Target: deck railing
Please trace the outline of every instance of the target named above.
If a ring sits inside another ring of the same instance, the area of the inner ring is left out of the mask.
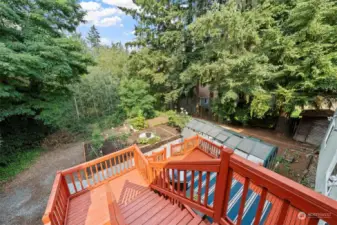
[[[164,147],[164,149],[160,151],[156,152],[152,152],[152,154],[148,156],[145,157],[148,159],[148,161],[155,162],[165,161],[167,157],[166,156],[167,152],[166,154],[166,147]]]
[[[194,149],[199,149],[216,159],[197,161],[172,161],[150,162],[136,145],[120,151],[57,173],[43,220],[44,224],[52,225],[57,224],[64,224],[69,199],[81,193],[120,176],[133,169],[137,168],[146,181],[150,184],[151,188],[170,198],[175,202],[182,203],[211,217],[213,221],[222,224],[231,225],[235,223],[227,216],[227,211],[233,179],[239,179],[243,187],[238,214],[235,224],[241,224],[246,204],[246,197],[249,189],[259,192],[260,198],[255,215],[254,225],[259,225],[265,203],[271,196],[278,199],[278,206],[274,205],[278,211],[270,224],[295,224],[299,221],[291,221],[293,213],[301,213],[307,217],[299,224],[316,224],[321,219],[330,224],[336,224],[337,218],[337,202],[287,178],[234,154],[232,150],[219,147],[201,137],[195,137],[185,141],[180,145],[185,153]],[[214,188],[214,204],[208,204],[210,180],[216,176],[216,180]],[[196,180],[196,176],[205,178]],[[187,188],[187,182],[189,182],[189,192]],[[190,178],[187,180],[187,173]]]
[[[101,185],[103,181],[112,179],[122,175],[135,168],[133,157],[134,157],[135,145],[130,147],[114,153],[109,154],[104,156],[90,161],[76,166],[65,170],[61,171],[61,173],[67,181],[70,193],[73,194]]]
[[[54,182],[50,196],[45,213],[42,219],[43,223],[46,225],[60,224],[64,224],[66,215],[66,212],[68,204],[68,199],[70,195],[66,182],[64,178],[61,174],[61,172],[58,172],[55,178]]]
[[[202,188],[201,182],[206,182],[205,196],[208,196],[210,189],[209,191],[210,174],[213,172],[219,173],[221,160],[219,159],[213,159],[215,160],[192,161],[187,162],[185,161],[173,161],[166,163],[149,163],[150,172],[152,175],[152,179],[151,188],[158,191],[163,194],[180,202],[200,211],[205,214],[212,217],[214,215],[215,207],[207,205],[207,197],[201,201],[202,196],[201,192]],[[204,181],[198,178],[198,185],[194,185],[196,176],[200,176],[206,173],[206,180]],[[187,181],[188,172],[191,180]],[[187,190],[189,186],[189,192]],[[196,187],[198,191],[195,191]],[[188,187],[188,183],[190,183]]]
[[[80,164],[71,168],[58,172],[55,179],[44,216],[43,217],[43,223],[47,225],[52,225],[56,224],[60,225],[64,223],[69,199],[74,197],[84,192],[104,184],[107,181],[111,180],[123,175],[129,171],[135,169],[136,165],[139,170],[143,172],[145,179],[147,175],[147,161],[136,145],[134,145],[122,150],[93,160],[85,163]]]
[[[199,136],[195,136],[188,138],[184,140],[184,141],[180,143],[174,144],[171,145],[171,156],[182,155],[187,153],[193,150],[198,146],[199,142]]]
[[[215,144],[211,141],[202,137],[198,136],[199,144],[198,143],[198,148],[203,151],[207,154],[214,158],[219,158],[220,156],[221,151],[221,147]]]
[[[149,163],[145,156],[144,155],[138,147],[137,145],[134,145],[134,158],[136,167],[140,173],[147,182],[149,182],[149,174],[148,169]]]
[[[337,202],[283,176],[234,154],[232,149],[219,147],[199,136],[197,148],[211,155],[215,158],[219,155],[221,159],[217,159],[206,161],[172,161],[164,163],[149,163],[149,171],[152,177],[151,182],[151,188],[177,201],[185,204],[213,218],[214,222],[228,225],[241,224],[246,206],[246,197],[250,188],[254,188],[254,190],[259,192],[260,197],[255,216],[254,225],[259,224],[267,198],[271,196],[277,200],[278,210],[269,224],[317,224],[320,219],[330,224],[335,224],[337,220]],[[243,189],[237,218],[235,223],[227,216],[227,210],[234,173],[236,180],[238,176],[243,185]],[[214,193],[214,202],[212,206],[207,204],[210,174],[212,172],[216,172],[216,181]],[[190,193],[186,192],[186,175],[187,171],[191,173],[190,184]],[[206,180],[198,179],[198,186],[194,187],[194,177],[206,173]],[[201,190],[202,188],[201,181],[206,183],[204,198],[201,202]],[[183,146],[188,145],[184,142]],[[302,216],[298,219],[297,215]]]

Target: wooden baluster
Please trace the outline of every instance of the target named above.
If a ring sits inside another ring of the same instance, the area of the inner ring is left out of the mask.
[[[161,188],[164,188],[165,182],[164,174],[162,170],[160,170],[161,184],[160,183]]]
[[[249,184],[250,182],[249,178],[246,177],[244,183],[244,187],[243,192],[241,198],[240,207],[238,215],[237,223],[235,224],[240,225],[241,225],[242,217],[243,217],[243,213],[245,205],[247,195],[248,191]]]
[[[208,200],[209,188],[210,176],[210,172],[207,172],[206,176],[206,180],[205,193],[204,202],[204,206],[207,207],[208,205]]]
[[[53,209],[55,217],[55,218],[57,222],[57,224],[62,225],[61,220],[61,218],[58,207],[56,206],[54,206],[54,211]]]
[[[202,181],[202,171],[199,171],[199,178],[198,182],[199,180],[198,185],[198,203],[201,204],[201,195]]]
[[[263,187],[262,190],[261,196],[259,202],[259,203],[256,214],[255,218],[254,225],[259,225],[263,210],[265,204],[266,196],[268,191],[267,189]]]
[[[109,160],[111,172],[111,177],[114,175],[113,170],[113,166],[111,157]]]
[[[60,201],[58,197],[55,201],[55,208],[57,208],[59,216],[60,216],[60,221],[62,225],[63,223],[63,219],[65,215],[62,207],[60,203]]]
[[[95,174],[97,177],[98,182],[100,182],[101,181],[98,169],[97,164],[96,162],[95,167]]]
[[[109,169],[107,162],[107,160],[104,161],[106,171],[106,175],[108,179],[109,178],[108,167]]]
[[[174,173],[174,169],[171,169],[172,177],[172,192],[174,192],[175,186],[175,180]]]
[[[167,182],[166,171],[164,167],[163,169],[163,188],[166,189],[166,185],[168,181]]]
[[[230,192],[232,184],[233,178],[233,170],[231,169],[229,169],[229,171],[227,179],[227,187],[230,187],[226,189],[226,190],[223,206],[223,213],[226,217],[227,214],[227,211],[228,205],[230,198]]]
[[[233,154],[233,150],[224,148],[222,152],[221,153],[221,159],[220,164],[219,171],[217,174],[216,182],[216,186],[214,198],[214,206],[213,204],[214,212],[214,222],[219,223],[225,206],[227,207],[228,202],[226,202],[225,198],[225,194],[227,190],[231,188],[225,178],[228,177],[228,172],[229,174],[230,169],[229,167],[231,154]]]
[[[87,168],[84,169],[85,176],[87,183],[87,187],[90,187],[90,181],[88,177]]]
[[[78,192],[74,178],[72,173],[70,174],[71,180],[71,181],[73,184],[75,192]]]
[[[191,181],[190,194],[190,198],[193,202],[194,200],[194,195],[193,197],[194,193],[194,170],[192,170],[191,173]]]
[[[101,172],[103,181],[104,181],[106,177],[104,172],[105,170],[103,165],[101,161],[99,164],[100,164]]]
[[[167,182],[168,180],[167,185],[167,189],[170,190],[170,180],[169,173],[169,169],[166,169],[166,172]]]
[[[122,156],[121,154],[119,158],[120,162],[119,160],[120,163],[119,166],[120,164],[121,174],[124,173],[125,169],[124,158],[123,153]]]
[[[128,170],[132,169],[131,168],[130,160],[131,156],[130,158],[130,152],[127,152],[126,155],[126,162]]]
[[[158,168],[155,168],[155,172],[156,184],[157,185],[159,186],[160,182],[160,179],[158,173]]]
[[[84,187],[82,183],[82,179],[81,176],[80,171],[77,171],[77,176],[79,180],[82,191],[84,188]]]
[[[117,161],[115,156],[113,159],[114,163],[114,175],[117,174],[119,174],[117,166],[117,162],[116,164]]]
[[[181,187],[180,180],[180,170],[176,170],[178,171],[177,186],[178,195],[180,195],[180,185]]]
[[[184,170],[184,183],[183,192],[183,196],[186,197],[187,183],[187,172],[188,171]]]
[[[133,167],[132,159],[133,157],[132,152],[129,152],[129,157],[130,169],[134,168]]]
[[[288,200],[284,200],[282,204],[281,210],[276,224],[279,225],[283,225],[286,218],[287,214],[290,204]]]
[[[93,182],[93,184],[97,183],[95,181],[95,177],[93,172],[92,165],[90,165],[90,169],[91,175]]]

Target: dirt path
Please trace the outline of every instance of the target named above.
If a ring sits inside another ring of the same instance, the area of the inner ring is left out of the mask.
[[[82,142],[68,144],[54,150],[48,151],[42,154],[32,166],[18,175],[14,180],[6,184],[0,194],[0,224],[13,225],[35,225],[42,224],[41,219],[45,209],[54,179],[55,177],[56,171],[70,167],[83,162],[83,153]]]

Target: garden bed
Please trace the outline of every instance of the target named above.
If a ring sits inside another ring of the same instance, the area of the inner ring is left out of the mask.
[[[122,146],[116,146],[115,142],[109,140],[105,141],[103,146],[101,150],[102,150],[103,156],[117,151],[125,147],[129,146],[133,144],[137,144],[143,153],[148,152],[161,146],[167,143],[180,138],[181,137],[180,133],[177,129],[164,124],[163,124],[147,128],[136,132],[130,133],[130,136],[128,137],[124,147]],[[137,142],[141,133],[152,133],[161,138],[159,141],[153,144],[141,144],[137,143]],[[90,153],[90,142],[85,142],[84,145],[84,157],[85,161],[89,161],[94,159]],[[114,130],[119,131],[119,127]]]

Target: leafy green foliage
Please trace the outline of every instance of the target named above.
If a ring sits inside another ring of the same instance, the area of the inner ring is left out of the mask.
[[[90,148],[91,146],[91,151],[90,151],[92,159],[93,157],[96,158],[102,156],[102,153],[101,148],[103,147],[104,143],[105,140],[103,134],[102,136],[102,131],[97,127],[96,126],[93,130],[91,137]]]
[[[185,110],[183,110],[179,113],[178,113],[175,111],[171,110],[164,113],[168,116],[168,125],[174,127],[176,127],[180,129],[183,129],[188,122],[189,122],[191,118],[190,117]]]
[[[141,50],[131,55],[129,69],[134,76],[150,84],[150,91],[158,102],[164,102],[172,105],[176,103],[178,99],[191,92],[192,88],[200,84],[207,84],[216,95],[212,102],[212,112],[220,118],[231,120],[238,120],[245,123],[254,118],[274,117],[283,112],[290,114],[295,108],[310,105],[318,108],[325,104],[329,104],[337,93],[336,74],[336,31],[337,26],[335,18],[337,7],[333,0],[259,1],[212,1],[192,0],[187,2],[177,1],[137,1],[142,11],[122,9],[127,13],[133,16],[138,22],[136,29],[137,39],[129,45],[144,46]]]
[[[128,120],[128,121],[134,128],[138,130],[143,130],[141,129],[147,128],[148,125],[147,124],[144,115],[143,117],[141,113],[136,117]]]
[[[141,144],[145,144],[143,145],[147,144],[151,145],[156,143],[160,141],[162,139],[158,136],[153,136],[155,137],[147,138],[139,138],[137,141],[137,143]]]
[[[155,100],[153,96],[149,92],[149,85],[144,81],[134,78],[130,79],[122,79],[119,88],[120,103],[120,107],[127,112],[128,117],[131,118],[136,116],[140,114],[147,118],[151,118],[155,115],[154,104]]]
[[[16,153],[15,160],[11,161],[6,167],[1,167],[0,165],[0,182],[5,182],[9,180],[10,178],[14,177],[19,173],[24,170],[28,168],[41,153],[43,150],[40,148],[35,148],[22,152]]]
[[[86,52],[84,47],[80,41],[72,36],[67,36],[65,32],[74,32],[78,24],[83,21],[84,12],[76,0],[54,1],[10,1],[6,0],[0,3],[0,20],[1,18],[0,29],[1,34],[0,41],[0,75],[1,79],[0,86],[0,106],[1,110],[0,121],[8,117],[16,115],[22,115],[33,116],[37,115],[51,104],[53,104],[57,101],[59,96],[69,96],[69,91],[66,84],[76,82],[79,78],[79,76],[87,72],[87,65],[91,62],[91,58]]]

